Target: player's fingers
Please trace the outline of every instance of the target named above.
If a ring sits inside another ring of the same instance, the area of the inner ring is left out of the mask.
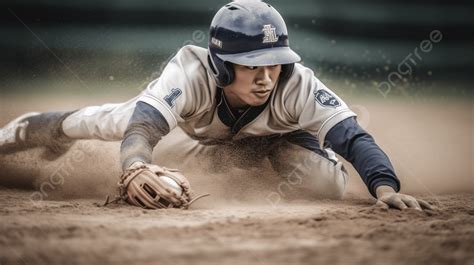
[[[380,200],[377,200],[376,205],[376,207],[384,209],[389,209],[389,205]]]
[[[423,200],[419,199],[417,199],[418,202],[423,209],[425,209],[434,210],[436,208],[427,202]]]
[[[416,199],[407,196],[407,197],[402,198],[402,201],[409,207],[407,208],[411,208],[422,211],[421,207],[416,200]]]
[[[396,197],[398,198],[394,198],[386,202],[386,203],[395,208],[402,210],[406,209],[407,207],[403,201],[400,198]]]

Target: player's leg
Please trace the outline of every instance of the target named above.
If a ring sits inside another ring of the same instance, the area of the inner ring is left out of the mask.
[[[66,136],[62,130],[61,125],[62,121],[73,112],[51,112],[41,113],[31,112],[22,115],[9,123],[7,125],[0,129],[0,153],[3,154],[13,153],[31,148],[42,146],[46,147],[48,152],[45,152],[45,157],[53,160],[56,154],[60,154],[66,152],[72,144],[73,141]]]
[[[334,152],[329,149],[321,149],[318,140],[308,132],[302,131],[296,131],[286,135],[278,140],[270,153],[269,158],[273,167],[280,175],[286,179],[288,188],[303,189],[310,190],[316,197],[326,198],[339,199],[343,196],[348,179],[348,175],[341,162],[337,160]]]
[[[0,129],[0,154],[7,154],[42,146],[48,148],[44,158],[54,159],[66,152],[76,139],[85,139],[120,140],[126,128],[129,119],[132,114],[138,96],[124,103],[114,104],[107,104],[100,106],[85,107],[76,111],[64,112],[27,113],[22,115],[9,123]]]
[[[122,138],[135,108],[137,101],[140,95],[123,103],[107,104],[99,106],[91,106],[82,108],[68,116],[62,123],[62,129],[67,137],[73,139],[97,139],[107,141],[120,141]]]

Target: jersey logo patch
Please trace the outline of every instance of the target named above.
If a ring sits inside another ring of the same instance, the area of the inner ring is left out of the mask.
[[[331,94],[325,90],[321,89],[317,91],[315,91],[313,92],[315,97],[315,99],[318,103],[324,107],[331,107],[335,108],[341,106],[341,103]]]
[[[278,37],[276,34],[276,28],[272,27],[271,23],[266,25],[265,24],[262,30],[264,34],[263,42],[261,43],[273,43],[278,41]]]
[[[166,101],[170,107],[173,107],[177,98],[182,94],[182,91],[178,88],[172,88],[170,94],[164,97],[164,101]]]

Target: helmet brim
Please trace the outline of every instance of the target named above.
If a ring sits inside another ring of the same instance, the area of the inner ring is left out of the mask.
[[[259,66],[278,65],[295,63],[301,61],[301,57],[295,52],[288,47],[271,47],[273,48],[262,49],[256,50],[249,52],[233,54],[216,54],[220,59],[224,61],[229,62],[236,64],[248,66]]]

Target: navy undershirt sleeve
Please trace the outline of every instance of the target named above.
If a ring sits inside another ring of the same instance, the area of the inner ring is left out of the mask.
[[[151,163],[153,148],[163,136],[169,133],[169,126],[166,120],[163,116],[157,109],[146,103],[142,102],[138,102],[133,113],[126,130],[121,145],[121,151],[120,149],[122,169],[125,169],[135,162],[139,161],[147,163]]]
[[[394,169],[388,157],[375,142],[372,136],[360,127],[355,118],[351,117],[344,120],[334,126],[327,134],[325,140],[325,145],[330,148],[335,152],[343,157],[353,165],[363,180],[372,196],[376,197],[376,188],[382,185],[391,186],[397,193],[400,189],[400,182],[396,176]]]

